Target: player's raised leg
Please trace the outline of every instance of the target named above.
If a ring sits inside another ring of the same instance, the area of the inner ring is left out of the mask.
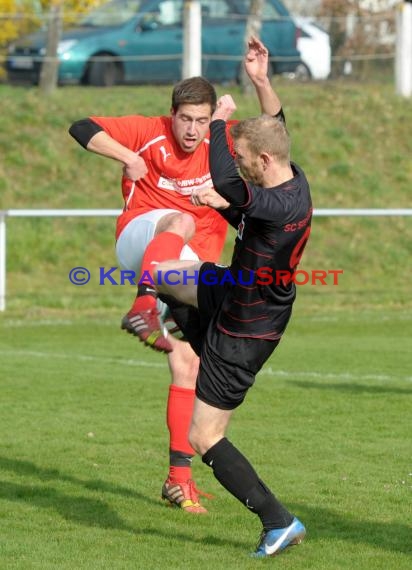
[[[153,280],[153,272],[159,262],[169,259],[178,259],[184,246],[195,233],[195,224],[192,216],[175,211],[165,210],[158,210],[139,217],[131,221],[119,238],[117,249],[119,258],[127,258],[134,257],[137,261],[133,264],[138,267],[138,278],[137,295],[131,308],[122,320],[121,328],[136,336],[146,345],[158,351],[169,353],[173,350],[168,339],[164,336],[160,320],[157,304],[157,296]],[[128,266],[132,264],[126,262]]]

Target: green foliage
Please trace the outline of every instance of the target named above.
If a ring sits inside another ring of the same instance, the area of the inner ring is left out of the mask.
[[[21,35],[28,33],[40,25],[39,11],[37,2],[27,2],[16,0],[1,0],[0,5],[0,48],[6,45],[12,40]]]
[[[62,3],[64,8],[63,17],[64,23],[69,23],[74,21],[78,15],[83,13],[98,5],[103,3],[104,0],[67,0],[63,3],[62,0],[37,0],[33,1],[25,0],[0,0],[0,47],[6,45],[12,40],[33,31],[43,25],[47,22],[47,16],[51,7]]]
[[[63,4],[62,26],[66,26],[71,24],[78,19],[79,15],[104,2],[104,0],[69,0],[64,2],[61,0],[0,0],[0,64],[4,60],[7,46],[15,39],[24,36],[41,28],[47,27],[47,20],[51,7],[57,4]],[[3,65],[0,65],[0,81],[4,79],[6,74]]]

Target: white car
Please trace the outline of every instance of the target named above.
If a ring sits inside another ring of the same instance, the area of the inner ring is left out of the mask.
[[[331,47],[329,34],[314,21],[306,18],[295,17],[294,20],[298,28],[297,48],[301,55],[302,62],[296,67],[294,75],[296,79],[305,80],[311,79],[318,80],[327,79],[331,71]]]

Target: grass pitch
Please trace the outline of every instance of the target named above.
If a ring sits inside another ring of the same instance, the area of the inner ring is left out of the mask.
[[[29,315],[10,313],[0,316],[0,375],[1,379],[0,424],[2,439],[0,458],[0,568],[9,569],[200,569],[250,569],[265,564],[293,570],[406,569],[411,567],[410,495],[412,479],[410,460],[410,403],[412,387],[408,339],[412,332],[412,314],[405,311],[344,312],[334,311],[305,314],[298,307],[281,344],[262,372],[244,404],[236,413],[228,436],[249,458],[280,499],[306,524],[309,534],[302,545],[268,561],[249,560],[260,530],[259,521],[223,489],[197,457],[193,465],[197,486],[215,495],[215,500],[206,501],[210,515],[194,517],[166,507],[158,496],[167,471],[167,433],[164,417],[169,376],[164,357],[142,347],[135,339],[119,332],[119,314],[69,317],[65,312]]]

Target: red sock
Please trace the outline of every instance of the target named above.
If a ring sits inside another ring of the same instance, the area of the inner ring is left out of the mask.
[[[191,467],[182,467],[170,465],[169,468],[169,474],[168,478],[172,483],[177,483],[185,482],[192,478],[192,471]]]
[[[181,251],[184,245],[184,239],[180,236],[171,232],[163,232],[155,236],[149,244],[146,249],[142,260],[141,273],[139,284],[153,285],[153,272],[158,262],[165,261],[171,259],[179,259]]]
[[[193,410],[195,395],[195,390],[179,387],[175,385],[170,385],[169,390],[169,395],[167,407],[167,423],[170,435],[170,452],[177,451],[191,457],[195,455],[195,451],[191,446],[188,440],[188,436]],[[169,470],[169,477],[174,481],[185,481],[191,478],[191,466],[180,466],[170,465]]]

